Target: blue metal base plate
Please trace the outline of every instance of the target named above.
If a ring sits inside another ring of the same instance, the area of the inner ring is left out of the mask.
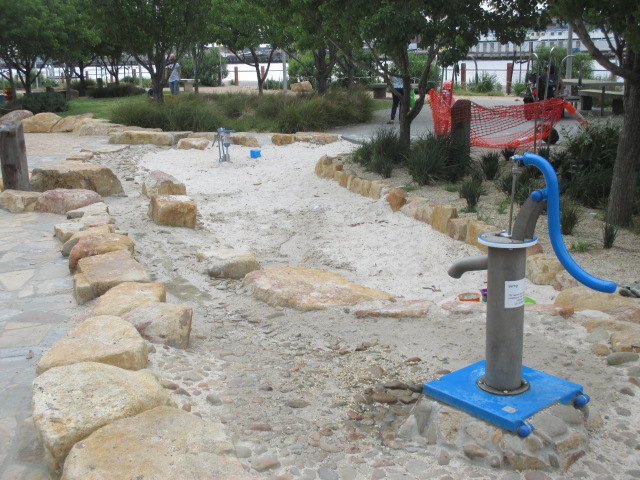
[[[489,422],[511,431],[514,431],[537,412],[556,403],[570,404],[576,396],[582,394],[582,386],[525,366],[522,367],[522,377],[529,382],[530,387],[526,392],[515,395],[496,395],[484,391],[476,385],[476,381],[485,374],[485,361],[483,360],[424,384],[423,393],[444,403],[451,405]]]

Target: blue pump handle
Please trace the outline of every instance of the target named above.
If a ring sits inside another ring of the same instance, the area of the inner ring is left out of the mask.
[[[583,270],[574,260],[569,253],[563,243],[560,226],[560,207],[558,181],[555,171],[550,163],[544,158],[536,154],[527,152],[520,156],[514,156],[512,160],[517,161],[522,160],[525,165],[534,165],[543,173],[546,183],[547,188],[534,194],[534,200],[540,201],[545,194],[547,199],[548,205],[547,210],[549,235],[554,252],[565,269],[577,280],[586,286],[595,290],[607,293],[615,293],[617,286],[615,282],[600,279],[591,275]]]

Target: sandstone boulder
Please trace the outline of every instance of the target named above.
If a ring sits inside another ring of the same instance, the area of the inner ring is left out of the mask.
[[[294,135],[295,141],[300,142],[305,142],[323,145],[335,142],[339,140],[339,136],[335,134],[327,134],[316,132],[298,132]]]
[[[185,195],[153,195],[151,199],[148,211],[148,215],[156,225],[166,225],[180,227],[195,228],[197,215],[197,210],[195,202],[189,197]]]
[[[67,163],[68,162],[85,162],[89,160],[94,157],[94,152],[82,151],[77,153],[73,154],[66,158]]]
[[[302,81],[304,82],[293,83],[290,88],[292,92],[313,92],[313,88],[312,84],[308,81]]]
[[[121,125],[112,123],[105,119],[98,119],[84,118],[86,119],[81,119],[75,123],[73,133],[80,136],[104,136],[108,135],[110,130]]]
[[[230,134],[230,140],[233,145],[239,145],[247,147],[255,148],[259,148],[260,144],[256,138],[252,135],[240,134]]]
[[[50,213],[64,214],[68,211],[83,207],[102,200],[101,196],[96,191],[81,189],[72,189],[56,188],[56,189],[45,191],[38,197],[35,208],[35,211]]]
[[[222,278],[241,279],[249,272],[260,269],[260,265],[252,252],[230,249],[211,249],[207,250],[201,250],[197,252],[197,257],[199,261],[205,263],[205,267],[208,275],[215,278]]]
[[[393,297],[386,292],[350,283],[338,274],[326,271],[309,269],[302,267],[286,266],[254,271],[245,276],[242,285],[252,289],[254,297],[273,306],[284,306],[304,311],[324,309],[329,306],[348,305],[355,305],[366,301],[383,300],[392,301]]]
[[[399,188],[393,188],[387,193],[386,200],[390,207],[393,212],[400,210],[407,202],[407,194],[406,190]]]
[[[110,289],[96,301],[93,311],[93,315],[114,315],[121,316],[133,309],[145,304],[149,303],[166,301],[166,291],[164,283],[154,282],[147,283],[131,282],[124,282]]]
[[[373,199],[377,200],[383,197],[390,188],[389,184],[383,181],[377,180],[371,182],[371,187],[368,196]]]
[[[85,119],[94,119],[96,114],[90,113],[85,113],[85,114],[70,116],[63,118],[52,127],[51,131],[52,133],[63,132],[72,132],[74,129],[77,123],[82,121]]]
[[[104,254],[110,252],[125,251],[133,255],[134,251],[134,242],[128,236],[111,233],[103,233],[101,234],[89,235],[81,237],[71,250],[69,256],[69,268],[71,272],[75,272],[78,263],[81,259],[92,256]]]
[[[569,288],[562,291],[558,294],[554,302],[557,305],[565,305],[572,306],[576,311],[587,310],[597,310],[611,315],[617,319],[617,314],[628,310],[632,317],[634,313],[636,319],[635,323],[640,323],[640,302],[631,298],[623,297],[617,294],[611,294],[599,292],[583,286]],[[634,321],[632,318],[628,320],[625,318],[622,320]]]
[[[317,177],[324,177],[324,171],[325,167],[332,164],[333,163],[331,158],[327,155],[323,155],[317,162],[314,170]]]
[[[204,150],[211,143],[208,139],[204,138],[194,138],[188,137],[190,138],[183,138],[178,141],[177,146],[178,149],[191,149]]]
[[[189,342],[193,312],[192,308],[184,305],[155,302],[144,304],[131,310],[123,315],[123,319],[131,323],[138,331],[142,337],[153,343],[165,344],[175,348],[187,348]]]
[[[92,190],[104,197],[124,192],[122,186],[116,175],[106,166],[91,164],[65,163],[66,164],[51,165],[35,168],[32,173],[31,186],[34,191],[43,191],[63,188],[68,189],[81,189]]]
[[[474,219],[469,219],[467,226],[467,232],[466,243],[478,247],[481,251],[486,252],[488,251],[488,247],[479,243],[478,238],[479,235],[486,232],[498,230],[497,227],[488,224],[480,220]]]
[[[67,218],[70,219],[82,218],[86,215],[101,215],[109,213],[109,209],[107,205],[103,202],[98,202],[93,204],[73,210],[67,211]]]
[[[33,421],[38,435],[44,446],[50,468],[55,470],[61,467],[65,458],[74,444],[83,439],[99,428],[116,420],[140,413],[156,407],[172,404],[167,392],[152,373],[145,371],[135,372],[104,364],[91,362],[81,362],[75,364],[52,368],[39,376],[33,381],[32,398]]]
[[[150,198],[155,195],[186,195],[186,188],[185,184],[180,182],[173,176],[164,172],[158,170],[154,170],[147,175],[142,186],[142,194]]]
[[[355,314],[356,318],[373,317],[409,318],[423,317],[426,316],[430,308],[435,304],[431,301],[425,300],[402,300],[382,307],[360,310],[356,310]]]
[[[64,465],[61,480],[143,479],[148,480],[221,479],[228,480],[248,480],[252,477],[244,471],[234,454],[234,447],[227,437],[223,424],[204,421],[198,417],[171,407],[157,407],[132,417],[119,420],[101,428],[82,441],[82,448],[72,448]]]
[[[22,124],[24,133],[49,133],[55,124],[61,120],[60,116],[54,113],[48,112],[40,113],[30,117],[25,118],[22,120]]]
[[[33,212],[35,209],[37,201],[40,195],[40,192],[23,191],[7,189],[0,193],[0,206],[10,212],[15,213]]]
[[[458,217],[457,209],[451,205],[439,204],[434,206],[431,215],[431,224],[434,229],[440,232],[444,233],[448,233],[448,229],[449,221]]]
[[[467,230],[469,219],[467,218],[450,218],[448,225],[447,234],[455,240],[462,241],[466,241],[467,235]]]
[[[147,343],[130,323],[117,316],[105,316],[90,317],[70,331],[67,337],[55,343],[43,356],[38,363],[36,369],[36,374],[39,375],[54,367],[82,362],[94,362],[107,364],[128,370],[138,370],[146,368],[148,358]]]
[[[109,233],[113,233],[115,230],[112,224],[86,228],[84,223],[78,223],[74,225],[79,225],[79,231],[72,233],[73,229],[68,227],[60,227],[60,237],[56,230],[56,234],[59,239],[64,242],[61,251],[63,256],[68,256],[73,248],[81,238],[92,235]],[[65,241],[62,238],[70,237]],[[64,226],[70,224],[60,224]]]
[[[151,144],[161,146],[171,146],[176,145],[179,140],[188,136],[192,132],[160,132],[144,130],[124,130],[114,132],[109,135],[109,143],[118,143],[134,145],[145,144]]]
[[[33,112],[26,110],[14,110],[0,117],[0,123],[6,123],[15,121],[19,121],[33,116]]]
[[[290,144],[295,142],[295,136],[292,134],[283,134],[277,133],[272,135],[271,140],[274,145],[280,146]]]
[[[77,222],[68,222],[54,225],[54,236],[63,244],[69,240],[72,236],[81,231],[85,228],[84,224]],[[67,254],[68,257],[68,251]]]
[[[117,251],[81,259],[77,266],[77,272],[74,276],[74,292],[77,303],[81,304],[102,295],[115,286],[125,282],[138,282],[145,283],[151,281],[143,267],[133,259],[129,252]]]
[[[526,277],[533,283],[537,285],[553,285],[557,274],[565,269],[555,255],[549,255],[539,254],[537,255],[532,255],[527,257],[526,262]]]
[[[216,138],[217,134],[217,132],[193,132],[188,135],[187,138],[204,138],[208,140],[209,142],[213,142]]]

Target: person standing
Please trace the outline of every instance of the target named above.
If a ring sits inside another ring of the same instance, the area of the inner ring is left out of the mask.
[[[393,124],[395,119],[396,114],[400,101],[403,96],[404,88],[403,79],[400,77],[393,77],[392,84],[392,104],[391,115],[390,120],[386,123]]]
[[[176,60],[175,56],[171,55],[169,60],[170,64],[167,67],[172,69],[171,73],[168,80],[169,81],[170,93],[173,95],[178,95],[179,91],[179,82],[181,74],[181,66]]]

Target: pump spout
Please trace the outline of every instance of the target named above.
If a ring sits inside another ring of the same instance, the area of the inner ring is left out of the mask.
[[[479,256],[467,257],[460,260],[456,262],[450,267],[448,271],[448,275],[453,278],[459,279],[465,272],[473,271],[486,270],[488,266],[488,255]]]

